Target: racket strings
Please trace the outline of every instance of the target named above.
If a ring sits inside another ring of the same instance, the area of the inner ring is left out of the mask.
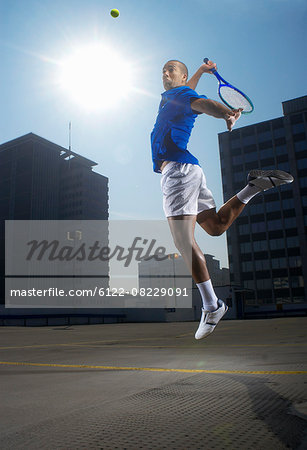
[[[221,86],[220,89],[220,95],[225,102],[232,108],[235,109],[242,108],[245,113],[250,112],[254,109],[252,105],[247,98],[235,89],[232,88],[228,86]]]

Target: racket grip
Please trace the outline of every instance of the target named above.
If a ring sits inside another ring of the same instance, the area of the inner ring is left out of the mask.
[[[206,65],[209,61],[209,58],[204,58],[203,61]],[[214,73],[216,72],[216,69],[212,69],[211,72]]]

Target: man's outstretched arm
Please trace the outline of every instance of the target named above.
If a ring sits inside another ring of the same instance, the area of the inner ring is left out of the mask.
[[[191,101],[191,108],[195,111],[200,113],[204,113],[211,116],[224,119],[226,123],[228,130],[231,131],[236,121],[240,118],[242,109],[232,110],[225,106],[221,103],[210,99],[206,99],[200,98],[202,99],[196,99]]]
[[[188,86],[192,89],[195,90],[199,81],[201,77],[204,73],[212,73],[211,71],[213,68],[216,69],[216,64],[209,60],[207,64],[202,64],[198,70],[195,73],[188,81],[186,84]]]

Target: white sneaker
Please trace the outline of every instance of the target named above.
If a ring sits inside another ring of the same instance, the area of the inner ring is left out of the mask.
[[[292,175],[286,172],[279,170],[260,170],[256,169],[251,171],[250,171],[247,178],[249,185],[253,185],[258,187],[262,190],[265,191],[269,189],[283,184],[287,184],[293,182],[294,179]]]
[[[224,316],[228,309],[228,307],[223,301],[219,299],[218,302],[219,308],[213,312],[207,311],[202,308],[202,314],[199,326],[195,334],[195,339],[201,339],[207,336],[213,332],[220,319]]]

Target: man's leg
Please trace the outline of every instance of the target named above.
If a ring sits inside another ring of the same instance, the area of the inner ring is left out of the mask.
[[[224,233],[241,213],[246,205],[246,203],[242,203],[235,195],[223,205],[217,213],[215,208],[214,208],[200,212],[197,216],[197,221],[200,226],[209,234],[213,236],[219,236]]]
[[[195,339],[201,339],[212,333],[220,320],[226,312],[228,308],[222,300],[218,299],[214,291],[207,268],[205,258],[198,246],[195,240],[194,233],[195,225],[197,216],[193,215],[180,216],[168,217],[168,221],[175,245],[180,252],[184,259],[200,292],[203,304],[202,313],[199,325],[195,335]]]
[[[196,215],[183,215],[179,216],[168,217],[168,221],[175,245],[184,259],[195,282],[198,283],[208,280],[210,277],[207,269],[205,257],[197,244],[195,240],[194,234],[196,219]]]
[[[218,236],[225,232],[240,214],[248,202],[256,195],[260,192],[285,184],[293,183],[293,178],[291,174],[278,170],[265,171],[261,170],[252,170],[248,175],[248,184],[238,193],[223,205],[217,213],[215,208],[207,210],[205,210],[198,214],[197,221],[201,227],[211,235],[214,236]]]
[[[170,228],[176,247],[179,251],[184,259],[186,264],[192,275],[194,281],[200,292],[203,304],[203,308],[207,311],[215,311],[218,307],[218,299],[214,291],[206,264],[206,260],[203,253],[199,247],[195,240],[194,234],[196,219],[196,215],[184,215],[180,216],[167,217]]]

